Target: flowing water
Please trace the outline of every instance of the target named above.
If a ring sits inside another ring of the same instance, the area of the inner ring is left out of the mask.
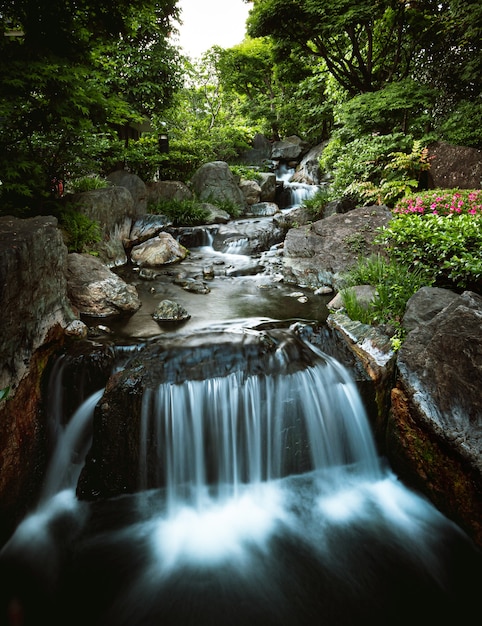
[[[165,383],[144,391],[139,434],[139,492],[91,502],[77,500],[75,489],[91,439],[94,408],[102,399],[103,387],[84,395],[69,420],[63,414],[66,393],[62,358],[53,370],[48,399],[52,426],[53,452],[37,507],[19,526],[0,554],[0,602],[4,624],[38,624],[106,626],[309,626],[466,624],[478,606],[481,556],[463,532],[422,497],[406,488],[378,455],[363,403],[349,372],[338,361],[302,338],[310,356],[308,364],[292,368],[291,353],[280,347],[273,371],[240,370],[193,380]],[[123,339],[112,371],[123,369],[144,345],[138,341],[129,346]],[[157,441],[158,487],[148,484],[148,441]],[[249,319],[235,321],[249,333]],[[289,338],[294,332],[287,322],[282,332]],[[233,320],[218,327],[220,333],[234,324]]]

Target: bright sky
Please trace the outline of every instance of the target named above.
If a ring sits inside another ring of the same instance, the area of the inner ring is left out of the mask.
[[[198,57],[214,45],[218,45],[223,48],[229,48],[241,42],[245,35],[245,24],[250,7],[241,0],[178,0],[178,5],[181,10],[181,19],[184,23],[179,28],[179,41],[184,53],[192,58]]]

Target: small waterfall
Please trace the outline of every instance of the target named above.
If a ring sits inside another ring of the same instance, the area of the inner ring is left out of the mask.
[[[181,384],[162,384],[154,391],[144,393],[141,423],[141,485],[147,486],[148,441],[156,441],[158,484],[166,484],[169,508],[174,509],[186,501],[199,507],[207,492],[222,500],[237,496],[244,484],[252,485],[276,480],[288,475],[355,464],[361,474],[374,478],[380,474],[377,455],[364,409],[355,386],[342,366],[332,359],[320,356],[320,362],[305,369],[286,374],[264,375],[246,375],[240,371],[225,376],[199,381],[187,381]]]
[[[293,182],[292,179],[296,170],[281,163],[276,171],[276,180],[282,183],[283,208],[294,208],[299,206],[306,200],[312,197],[319,190],[319,185],[313,185],[297,182]]]
[[[478,609],[481,557],[464,534],[425,500],[404,487],[379,460],[362,403],[352,379],[337,361],[306,344],[314,356],[304,361],[292,350],[281,354],[277,367],[207,376],[205,380],[175,380],[143,391],[139,438],[140,482],[146,481],[148,455],[153,442],[160,487],[90,503],[75,498],[75,486],[96,404],[102,401],[102,389],[88,395],[65,425],[57,421],[56,445],[39,506],[20,525],[0,553],[0,613],[6,625],[21,624],[136,626],[209,624],[213,626],[342,626],[370,623],[374,626],[469,623]],[[57,382],[50,385],[60,418],[63,394],[59,389],[65,364],[62,358],[54,372]],[[120,375],[130,348],[121,350],[111,371]]]

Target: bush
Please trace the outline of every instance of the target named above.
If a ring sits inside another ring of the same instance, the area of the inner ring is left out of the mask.
[[[329,201],[330,195],[328,187],[320,187],[313,195],[307,198],[302,201],[301,206],[307,209],[313,218],[314,219],[322,219],[325,208]]]
[[[109,182],[104,178],[97,175],[92,175],[90,176],[84,176],[80,178],[74,179],[69,181],[68,186],[68,191],[74,193],[78,193],[98,189],[105,188],[109,186]]]
[[[100,225],[95,221],[71,207],[66,208],[62,208],[59,215],[59,222],[64,235],[64,239],[69,252],[89,252],[94,244],[101,241],[101,232]]]
[[[400,162],[399,168],[392,169],[395,158],[400,158],[401,153],[408,155],[412,153],[414,149],[421,150],[419,144],[415,145],[412,137],[401,133],[387,135],[365,135],[347,143],[343,144],[340,136],[335,136],[322,153],[319,164],[322,171],[329,172],[333,175],[333,181],[330,187],[330,198],[335,199],[345,196],[352,196],[358,201],[382,201],[378,197],[380,184],[385,180],[394,181],[398,179],[404,182],[416,177],[408,167],[408,161]],[[367,189],[374,197],[366,198]]]
[[[208,216],[208,211],[201,206],[198,201],[188,200],[179,201],[177,200],[169,200],[150,205],[148,209],[150,213],[163,215],[172,220],[174,226],[191,226],[204,224]]]
[[[423,286],[431,284],[422,271],[414,271],[402,263],[378,255],[362,259],[344,276],[344,287],[341,292],[345,308],[350,318],[374,325],[383,324],[391,324],[397,331],[398,337],[402,333],[400,325],[408,299]],[[376,294],[371,304],[367,307],[363,307],[357,302],[351,287],[364,284],[373,285],[376,289]]]
[[[394,207],[394,218],[387,227],[381,229],[375,242],[385,246],[390,257],[410,269],[422,272],[428,282],[447,288],[481,290],[482,272],[482,259],[480,253],[482,246],[482,230],[481,226],[482,210],[481,200],[482,194],[480,190],[449,190],[423,193],[404,199]]]

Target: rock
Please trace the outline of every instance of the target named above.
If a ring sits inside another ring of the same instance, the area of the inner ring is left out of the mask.
[[[134,247],[131,252],[131,259],[134,264],[141,266],[146,266],[155,267],[163,265],[176,263],[186,258],[188,251],[185,247],[178,243],[169,233],[161,232],[158,236]]]
[[[203,165],[196,171],[191,180],[192,187],[199,200],[211,203],[231,204],[244,212],[246,205],[246,201],[228,164],[222,161],[215,161]]]
[[[42,216],[26,219],[0,216],[0,299],[2,310],[0,325],[0,391],[7,390],[6,396],[0,400],[0,546],[4,543],[15,527],[37,501],[39,489],[45,467],[45,445],[47,429],[44,401],[42,397],[43,383],[50,357],[61,348],[65,340],[64,330],[76,317],[68,301],[66,275],[67,250],[55,218]]]
[[[240,158],[241,158],[242,162],[252,165],[261,164],[270,160],[271,156],[272,144],[263,134],[258,133],[253,137],[252,148],[243,153]]]
[[[284,231],[273,221],[269,221],[247,221],[232,223],[225,225],[220,225],[213,241],[213,249],[227,252],[230,247],[236,247],[238,252],[241,244],[245,254],[252,253],[260,253],[283,241]]]
[[[130,193],[133,199],[133,203],[135,216],[139,216],[145,214],[147,210],[147,189],[145,184],[140,177],[125,170],[118,170],[111,173],[106,177],[113,185],[126,188]]]
[[[254,204],[249,207],[249,214],[259,217],[266,217],[273,216],[279,212],[279,206],[273,202],[260,202],[255,204]]]
[[[134,221],[127,239],[124,243],[125,247],[129,249],[146,241],[157,236],[157,235],[168,227],[172,225],[172,220],[162,215],[147,214]]]
[[[50,332],[56,327],[65,327],[76,317],[67,298],[67,284],[65,276],[67,252],[55,217],[39,217],[20,219],[13,217],[0,217],[0,296],[2,308],[0,327],[0,389],[10,386],[10,397],[14,397],[16,386],[28,370],[28,363],[34,352],[45,343]]]
[[[421,325],[432,320],[441,311],[458,297],[457,293],[445,289],[430,287],[422,287],[408,300],[402,322],[403,327],[408,331],[415,329]]]
[[[84,339],[88,336],[88,328],[86,324],[80,320],[73,320],[65,329],[66,336]]]
[[[456,146],[441,142],[431,144],[428,148],[430,163],[429,179],[431,188],[439,188],[479,189],[482,184],[482,150],[468,147]]]
[[[239,188],[240,188],[244,196],[247,205],[250,206],[255,204],[260,201],[261,193],[261,188],[259,184],[254,180],[250,180],[242,179],[239,184]]]
[[[69,299],[82,315],[97,317],[106,317],[123,313],[133,313],[140,308],[141,304],[135,286],[127,284],[95,257],[84,254],[73,253],[67,256],[67,278]]]
[[[397,385],[393,391],[387,441],[390,460],[396,471],[406,480],[429,496],[436,506],[465,529],[482,546],[482,399],[480,383],[482,379],[482,297],[472,292],[465,292],[454,299],[430,320],[426,320],[409,332],[399,352]]]
[[[302,159],[298,168],[292,178],[292,182],[304,183],[311,185],[318,185],[321,181],[321,173],[319,165],[319,160],[322,153],[328,142],[326,141],[311,148],[307,154]]]
[[[230,214],[222,209],[219,208],[212,204],[204,202],[205,203],[201,203],[201,207],[207,212],[207,216],[205,220],[206,225],[220,224],[224,224],[229,222],[231,218]]]
[[[159,322],[180,322],[188,320],[191,316],[184,307],[173,301],[168,299],[161,301],[152,315],[153,319]]]
[[[375,287],[371,285],[356,285],[350,288],[353,291],[357,301],[362,308],[367,308],[373,300],[377,292]],[[335,310],[344,309],[344,303],[342,293],[339,292],[327,305],[328,309]]]
[[[310,225],[289,230],[285,239],[283,265],[283,271],[286,282],[316,288],[323,286],[331,286],[338,290],[342,287],[342,274],[354,266],[361,255],[366,256],[383,252],[382,248],[373,243],[378,228],[387,225],[393,216],[386,206],[375,205],[355,209],[343,215],[337,214],[317,221]]]
[[[258,184],[261,190],[261,194],[259,198],[261,202],[274,202],[276,197],[276,174],[269,172],[260,172],[259,177]]]
[[[138,215],[137,209],[135,208],[133,199],[128,189],[117,186],[113,186],[105,188],[92,190],[70,195],[65,197],[64,203],[97,222],[101,225],[103,235],[106,236],[115,230],[116,225],[122,224],[128,219],[136,219]]]
[[[193,194],[190,188],[184,183],[180,181],[159,181],[146,184],[147,194],[147,202],[148,208],[150,204],[156,205],[168,201],[173,200],[181,202],[193,200]]]
[[[297,136],[290,136],[281,141],[277,141],[273,143],[271,154],[271,160],[293,161],[291,160],[297,161],[301,156],[308,149],[309,145],[308,143],[303,141]]]

